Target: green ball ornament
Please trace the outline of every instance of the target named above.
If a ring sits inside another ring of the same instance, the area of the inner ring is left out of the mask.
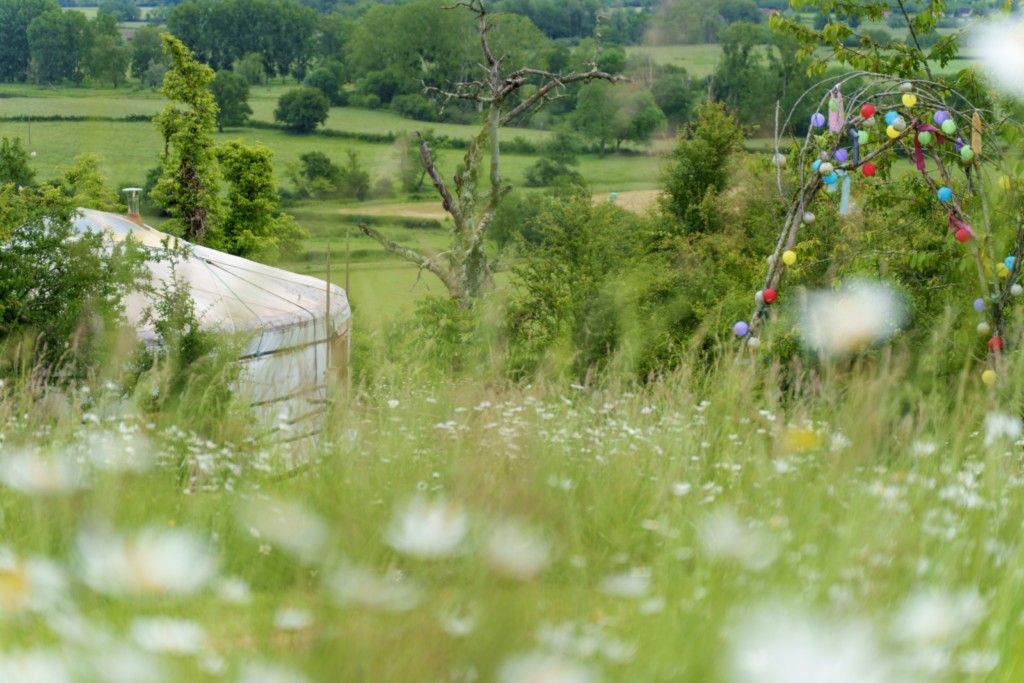
[[[944,134],[948,135],[952,135],[956,133],[957,128],[955,122],[951,119],[946,119],[941,125],[941,129]]]
[[[861,146],[868,144],[869,138],[869,133],[863,130],[858,132],[858,141]]]
[[[918,134],[918,140],[920,144],[926,146],[931,144],[933,140],[933,137],[931,133],[927,131],[923,131]]]
[[[975,155],[973,150],[970,146],[964,145],[961,149],[960,153],[961,157],[964,162],[969,162],[973,160]]]

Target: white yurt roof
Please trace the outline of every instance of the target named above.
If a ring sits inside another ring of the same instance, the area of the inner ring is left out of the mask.
[[[169,283],[174,275],[189,285],[197,316],[203,328],[252,334],[240,359],[246,366],[255,402],[271,403],[322,390],[325,383],[329,355],[328,344],[346,332],[351,324],[351,312],[346,292],[336,285],[331,285],[328,305],[328,285],[324,280],[294,273],[186,242],[117,214],[80,208],[74,223],[78,232],[104,232],[110,239],[119,241],[130,237],[148,248],[157,249],[186,245],[188,251],[173,264],[168,260],[149,261],[152,291],[133,293],[126,302],[126,312],[130,322],[138,326],[140,337],[149,342],[157,341],[152,325],[143,321],[143,313],[160,294],[162,284]]]

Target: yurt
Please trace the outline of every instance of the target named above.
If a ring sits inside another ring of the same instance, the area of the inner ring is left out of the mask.
[[[259,417],[285,429],[285,433],[297,437],[317,431],[329,385],[347,382],[352,315],[345,289],[316,278],[297,274],[200,246],[190,244],[144,225],[136,212],[122,215],[81,208],[75,222],[77,232],[103,232],[112,240],[131,238],[151,250],[166,250],[169,244],[187,245],[184,257],[147,262],[153,287],[133,293],[125,303],[129,321],[137,326],[139,337],[152,345],[160,343],[152,327],[144,322],[143,312],[152,305],[163,284],[175,277],[188,284],[202,328],[242,334],[248,340],[238,362],[244,367],[239,391],[249,398]]]

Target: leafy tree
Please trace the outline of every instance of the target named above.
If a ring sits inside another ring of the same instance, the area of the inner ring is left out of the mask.
[[[5,136],[0,139],[0,185],[11,184],[18,186],[31,187],[35,179],[35,173],[29,165],[29,155],[21,145],[21,141],[18,137],[11,139]]]
[[[80,80],[83,62],[88,45],[89,34],[87,22],[83,14],[76,12],[64,12],[58,9],[46,12],[34,18],[28,27],[27,32],[30,52],[36,80],[48,83],[57,83],[64,79]]]
[[[110,35],[102,34],[95,37],[94,41],[89,53],[88,67],[89,73],[94,79],[110,81],[115,88],[126,78],[131,58],[131,47],[125,44],[120,35]]]
[[[672,73],[663,76],[654,81],[651,87],[651,93],[657,106],[661,109],[670,123],[677,126],[688,120],[696,97],[691,88],[691,83],[685,74]]]
[[[131,43],[132,54],[131,65],[131,74],[136,78],[142,79],[152,63],[165,61],[158,28],[150,26],[144,26],[136,30]]]
[[[278,213],[277,194],[272,165],[272,151],[261,145],[247,146],[238,141],[230,141],[218,147],[217,156],[229,185],[227,198],[228,204],[216,245],[230,253],[248,258],[274,260],[297,252],[301,239],[308,236],[289,215]]]
[[[64,165],[57,167],[60,174],[57,184],[65,196],[69,197],[75,206],[119,213],[125,211],[125,206],[120,202],[118,193],[112,188],[101,170],[101,158],[95,154],[85,153],[76,156],[71,165]]]
[[[2,0],[0,4],[0,82],[24,81],[27,75],[31,53],[28,31],[28,27],[35,18],[49,11],[60,11],[60,6],[57,0]]]
[[[295,195],[301,198],[322,198],[336,194],[341,173],[341,169],[331,161],[327,155],[319,151],[312,151],[300,155],[299,162],[291,166],[289,170],[289,175],[295,187]]]
[[[292,90],[282,96],[279,100],[274,115],[275,120],[284,123],[287,128],[299,133],[310,133],[319,125],[326,121],[330,107],[330,103],[320,90],[307,87],[301,87]]]
[[[341,167],[337,183],[340,197],[362,201],[369,197],[371,186],[371,179],[367,170],[361,165],[359,157],[356,152],[349,150],[347,154],[347,162],[345,166]]]
[[[305,80],[304,85],[319,90],[329,101],[333,105],[339,105],[344,104],[344,99],[341,89],[341,81],[336,71],[325,66],[315,69]]]
[[[267,81],[267,77],[266,70],[263,59],[258,53],[251,52],[233,62],[232,70],[245,78],[250,85],[265,85]]]
[[[107,243],[102,233],[77,233],[72,225],[76,206],[56,188],[45,187],[39,192],[25,190],[18,192],[10,185],[0,185],[0,340],[22,333],[31,333],[35,341],[33,362],[43,366],[52,366],[60,362],[74,374],[80,368],[66,367],[76,361],[89,362],[109,348],[97,339],[96,330],[113,328],[121,318],[123,297],[134,285],[145,257],[141,248],[130,242]]]
[[[130,0],[101,0],[98,6],[98,11],[109,15],[113,17],[119,22],[129,22],[138,21],[141,16],[141,12],[138,6]]]
[[[532,187],[548,187],[554,185],[574,185],[584,188],[585,184],[582,174],[570,167],[579,165],[579,161],[576,155],[578,148],[578,143],[574,136],[564,131],[559,131],[542,149],[540,158],[526,170],[525,175],[526,185]]]
[[[745,121],[757,120],[766,115],[774,101],[774,93],[765,85],[771,81],[756,49],[768,38],[763,26],[744,22],[737,22],[726,27],[719,33],[722,49],[722,56],[716,68],[713,80],[714,97],[740,113]]]
[[[615,137],[614,119],[617,111],[617,107],[612,95],[612,85],[603,81],[599,81],[589,84],[580,91],[572,121],[575,129],[598,143],[600,157],[604,156],[606,147]]]
[[[649,142],[654,133],[665,121],[664,113],[659,109],[651,92],[638,87],[626,88],[613,88],[608,82],[596,82],[583,89],[579,95],[573,119],[576,129],[595,140],[599,145],[599,153],[603,158],[607,144],[614,141],[617,150],[625,140],[641,143]]]
[[[242,75],[229,71],[219,71],[209,86],[212,92],[218,108],[217,119],[218,130],[222,132],[224,126],[242,126],[247,122],[248,118],[253,112],[248,103],[249,91],[249,83]]]
[[[152,61],[143,75],[143,82],[151,88],[156,89],[160,88],[164,81],[168,68],[165,62],[161,61]]]
[[[682,131],[662,179],[663,194],[660,200],[662,210],[678,222],[673,231],[684,233],[702,232],[717,227],[717,217],[712,207],[714,197],[724,191],[730,177],[730,162],[732,154],[737,150],[744,136],[743,128],[721,103],[709,102],[699,106],[697,124]]]
[[[165,140],[165,152],[162,156],[162,175],[149,197],[176,219],[171,226],[189,241],[203,244],[208,233],[216,227],[219,190],[212,133],[216,125],[217,105],[208,87],[214,77],[213,69],[196,61],[193,53],[176,38],[168,34],[161,34],[164,47],[172,68],[167,73],[161,93],[172,101],[154,121]]]

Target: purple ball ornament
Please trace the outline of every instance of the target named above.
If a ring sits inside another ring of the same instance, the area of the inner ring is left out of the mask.
[[[941,110],[934,113],[933,120],[936,126],[941,126],[944,122],[950,118],[949,113],[943,110]]]
[[[810,119],[811,126],[815,128],[820,128],[825,126],[826,120],[824,115],[819,112],[815,112]]]
[[[985,302],[983,298],[978,298],[974,300],[973,305],[974,309],[979,313],[985,311]]]
[[[737,337],[744,337],[748,334],[749,328],[747,323],[743,321],[740,321],[735,323],[733,330]]]
[[[840,148],[835,151],[834,156],[835,161],[839,163],[844,163],[848,161],[849,157],[848,151],[844,148]]]
[[[963,138],[959,137],[958,137],[955,142],[955,148],[957,152],[960,152],[964,144]]]

